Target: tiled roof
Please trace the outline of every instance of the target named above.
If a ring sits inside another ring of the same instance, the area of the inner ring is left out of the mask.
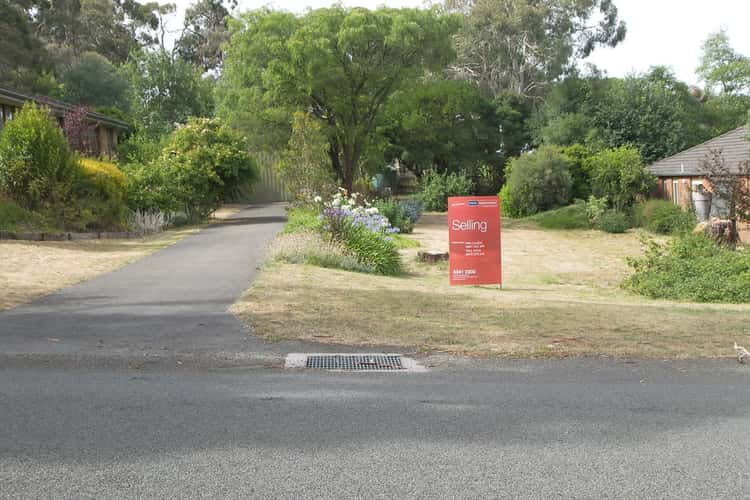
[[[734,169],[742,162],[750,160],[750,143],[748,139],[749,131],[747,127],[741,127],[667,158],[657,161],[648,167],[653,174],[661,177],[682,176],[696,176],[701,175],[701,161],[708,155],[711,150],[720,150],[728,167]]]
[[[14,106],[21,106],[28,101],[32,101],[41,104],[50,108],[53,114],[61,116],[66,112],[75,108],[75,106],[65,102],[42,96],[35,96],[19,92],[9,88],[0,86],[0,103],[10,104]],[[109,126],[126,130],[130,128],[128,124],[121,120],[105,115],[91,111],[88,111],[87,116],[92,122],[101,123]]]

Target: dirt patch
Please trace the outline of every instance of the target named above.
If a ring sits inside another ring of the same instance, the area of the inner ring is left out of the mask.
[[[449,287],[446,264],[427,265],[416,262],[417,249],[402,250],[408,273],[405,277],[391,278],[297,265],[269,263],[233,309],[262,336],[273,339],[300,339],[335,343],[398,345],[473,355],[528,356],[562,356],[598,355],[678,358],[732,356],[732,342],[750,336],[750,306],[690,304],[646,300],[619,289],[619,284],[628,271],[625,258],[643,253],[637,233],[613,235],[595,231],[549,231],[511,224],[503,232],[504,287]],[[421,250],[448,250],[445,215],[425,215],[411,236],[419,241]]]
[[[9,308],[31,300],[37,297],[111,271],[169,245],[196,231],[196,227],[166,232],[141,239],[115,240],[93,240],[58,242],[0,241],[0,310]]]

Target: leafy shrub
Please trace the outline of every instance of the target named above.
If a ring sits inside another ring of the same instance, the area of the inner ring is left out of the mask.
[[[399,204],[401,205],[404,215],[412,224],[416,224],[416,223],[422,215],[424,204],[420,199],[414,198],[407,198],[399,200]]]
[[[458,173],[440,174],[435,171],[426,171],[422,177],[420,199],[423,203],[426,210],[431,211],[447,211],[448,198],[454,196],[465,196],[471,194],[473,190],[473,185],[471,180],[462,172]]]
[[[191,119],[186,125],[173,132],[158,159],[146,164],[131,165],[125,169],[131,184],[128,199],[129,207],[134,210],[173,212],[183,212],[191,222],[202,221],[239,187],[257,179],[255,162],[242,146],[243,142],[238,135],[215,119]]]
[[[79,162],[74,188],[76,201],[89,213],[92,221],[86,225],[91,229],[112,229],[124,226],[126,220],[127,210],[125,202],[128,185],[126,175],[112,163],[85,158]]]
[[[592,195],[591,195],[585,205],[586,214],[590,222],[595,225],[598,225],[601,217],[607,211],[608,201],[606,197],[598,198]]]
[[[649,201],[637,204],[634,209],[634,217],[636,225],[643,227],[653,232],[660,234],[670,234],[687,232],[693,229],[697,222],[694,215],[671,202],[666,200],[649,200]]]
[[[583,203],[578,203],[565,207],[540,213],[530,217],[528,219],[535,222],[541,227],[545,229],[583,229],[590,228],[591,224]]]
[[[13,120],[8,121],[0,133],[0,188],[22,207],[32,210],[55,203],[54,195],[60,195],[59,184],[68,182],[75,169],[75,158],[69,149],[62,131],[46,110],[28,102],[15,116]]]
[[[131,164],[147,164],[157,159],[161,153],[166,143],[166,136],[158,138],[151,137],[140,131],[138,131],[119,143],[117,147],[117,157],[120,162]]]
[[[331,166],[331,161],[328,152],[328,142],[319,121],[307,113],[297,111],[293,116],[291,136],[286,149],[281,154],[280,160],[274,165],[274,169],[290,192],[295,198],[309,201],[314,196],[333,192],[336,186]]]
[[[598,226],[602,231],[609,233],[624,233],[629,227],[629,222],[626,214],[613,210],[608,210],[599,217]]]
[[[47,224],[43,217],[38,214],[25,209],[15,202],[11,200],[4,200],[0,197],[0,229],[8,231],[39,230],[45,230]]]
[[[506,194],[510,194],[508,201],[511,216],[524,216],[531,215],[565,205],[570,201],[572,183],[572,179],[569,171],[566,157],[551,147],[543,147],[534,153],[526,154],[512,160],[506,168],[506,173],[508,190]]]
[[[514,211],[513,204],[511,199],[510,186],[506,183],[501,189],[498,195],[500,199],[501,208],[501,212],[502,216],[507,217],[514,217],[518,216]]]
[[[284,227],[284,233],[291,234],[302,232],[320,232],[323,223],[320,217],[320,211],[313,208],[305,207],[295,207],[287,211],[287,221]]]
[[[580,144],[573,144],[560,150],[568,159],[569,170],[573,181],[571,195],[573,199],[587,199],[591,194],[591,181],[590,174],[587,169],[587,161],[594,153],[590,147]]]
[[[750,254],[747,250],[741,251],[733,251],[718,245],[701,234],[688,234],[676,238],[663,246],[651,240],[644,256],[640,258],[629,259],[628,263],[633,269],[633,274],[624,280],[623,287],[639,294],[654,298],[708,302],[750,303]]]
[[[174,212],[180,210],[181,206],[178,187],[169,179],[169,172],[157,162],[148,163],[133,163],[123,166],[123,170],[128,180],[128,189],[126,199],[127,206],[133,211],[154,214],[163,212],[168,220]]]
[[[372,205],[379,210],[380,214],[387,218],[392,227],[397,227],[401,233],[411,233],[413,229],[413,223],[402,204],[395,200],[381,200]]]
[[[352,253],[360,264],[368,268],[373,268],[376,274],[391,275],[398,275],[401,270],[401,262],[398,250],[391,238],[369,230],[366,226],[352,222],[346,222],[344,231],[340,240],[348,251]]]
[[[621,147],[616,149],[607,149],[593,155],[585,161],[585,167],[591,176],[592,192],[596,197],[606,197],[611,201],[614,208],[619,211],[624,211],[634,203],[639,196],[647,196],[655,186],[655,177],[649,173],[644,165],[638,150],[632,147]]]
[[[338,194],[323,211],[324,222],[323,231],[330,236],[331,240],[339,243],[364,266],[371,268],[378,274],[391,275],[399,274],[401,267],[401,262],[397,247],[392,240],[389,234],[398,233],[398,228],[391,227],[389,221],[374,208],[366,208],[356,205],[358,198],[355,194],[347,200],[342,194]]]

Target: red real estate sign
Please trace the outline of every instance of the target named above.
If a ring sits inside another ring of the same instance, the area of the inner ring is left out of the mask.
[[[449,253],[450,285],[476,285],[501,284],[501,245],[500,205],[498,196],[479,196],[477,197],[452,197],[448,199]]]

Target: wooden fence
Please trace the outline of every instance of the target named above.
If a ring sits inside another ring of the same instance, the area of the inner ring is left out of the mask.
[[[260,152],[252,154],[256,160],[259,173],[259,179],[252,187],[239,193],[236,201],[252,203],[286,202],[291,200],[291,196],[283,182],[278,177],[275,173],[273,167],[278,160],[278,154],[273,152]]]

